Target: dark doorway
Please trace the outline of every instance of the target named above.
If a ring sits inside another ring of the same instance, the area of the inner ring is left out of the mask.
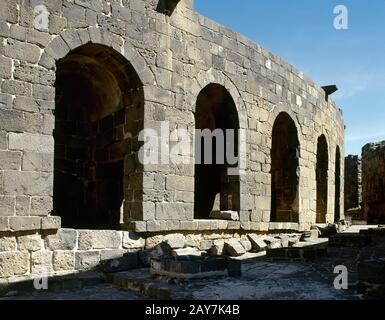
[[[286,112],[280,113],[275,121],[273,128],[272,140],[271,159],[272,163],[271,172],[271,222],[299,222],[299,196],[298,192],[299,180],[299,159],[300,147],[298,138],[297,129],[294,122]]]
[[[328,163],[329,159],[328,152],[328,147],[325,135],[322,135],[318,138],[317,149],[316,177],[316,190],[317,194],[316,209],[316,223],[326,223],[326,219],[328,202]]]
[[[198,96],[197,101],[195,117],[196,129],[201,130],[207,129],[207,132],[214,132],[223,133],[224,139],[224,146],[219,145],[217,138],[212,138],[212,147],[205,152],[205,147],[209,146],[203,137],[196,135],[196,151],[200,150],[200,155],[196,152],[194,217],[197,219],[208,219],[212,210],[233,211],[239,211],[239,176],[228,176],[228,167],[236,167],[238,163],[235,164],[227,162],[226,152],[236,156],[238,153],[238,137],[239,121],[236,106],[229,92],[223,86],[216,84],[210,84],[203,89]],[[206,164],[204,160],[207,152],[211,152],[212,158],[212,164]],[[233,135],[226,138],[226,129],[233,129]],[[223,157],[224,162],[220,161]],[[228,147],[229,144],[232,148]]]
[[[339,146],[337,146],[336,149],[335,170],[335,222],[337,222],[341,220],[340,209],[340,204],[341,198],[340,200],[341,190],[341,155]]]
[[[121,55],[112,49],[101,45],[87,44],[72,51],[57,63],[55,125],[54,137],[55,141],[54,194],[54,213],[62,217],[62,227],[96,229],[119,229],[124,197],[124,169],[125,156],[130,153],[131,138],[136,135],[138,115],[138,110],[143,103],[143,88],[138,76],[129,62]]]

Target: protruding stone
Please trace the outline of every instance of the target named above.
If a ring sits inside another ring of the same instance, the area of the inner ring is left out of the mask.
[[[149,249],[139,252],[139,257],[141,264],[145,267],[149,267],[151,262],[152,257],[153,258],[159,258],[163,256],[170,256],[172,251],[172,249],[170,245],[164,242],[151,249]]]
[[[250,241],[252,245],[253,250],[258,251],[256,252],[264,251],[267,249],[267,245],[265,241],[264,241],[259,237],[255,234],[248,234],[248,238]]]
[[[240,256],[246,253],[246,251],[239,241],[228,241],[230,242],[225,242],[224,249],[224,250],[228,255],[236,257]]]
[[[202,252],[196,248],[184,248],[182,249],[176,249],[172,250],[172,256],[201,256]]]
[[[210,214],[210,218],[212,219],[225,220],[239,221],[239,213],[235,211],[212,211]]]
[[[77,234],[76,230],[70,229],[60,229],[56,234],[47,236],[46,240],[45,241],[47,249],[52,250],[72,250],[75,248],[76,242]]]
[[[165,241],[169,244],[172,249],[176,249],[183,248],[185,245],[186,239],[184,235],[180,234],[171,234],[166,236],[165,237]]]

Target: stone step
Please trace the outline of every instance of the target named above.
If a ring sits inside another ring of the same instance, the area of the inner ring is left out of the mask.
[[[277,260],[296,260],[300,261],[305,260],[309,260],[325,256],[327,255],[327,247],[297,247],[285,248],[271,249],[267,249],[266,256],[268,259]]]
[[[174,286],[159,280],[154,279],[154,277],[150,274],[149,269],[141,269],[113,274],[111,281],[114,286],[124,290],[127,290],[143,296],[155,299],[166,300],[172,300],[176,291]]]
[[[96,270],[94,271],[89,271],[73,274],[52,275],[48,277],[48,287],[47,291],[55,291],[73,289],[80,289],[89,286],[106,283],[107,281],[107,276],[101,272]],[[36,276],[23,276],[13,277],[6,279],[0,279],[0,295],[10,294],[15,293],[36,291],[34,284],[35,282],[42,284],[42,280],[40,276],[34,275]]]

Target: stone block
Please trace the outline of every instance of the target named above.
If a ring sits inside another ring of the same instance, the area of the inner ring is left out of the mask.
[[[77,239],[77,231],[72,229],[59,229],[57,233],[53,235],[48,235],[45,240],[45,245],[48,250],[72,250],[75,248]]]
[[[134,232],[123,232],[123,245],[122,245],[124,249],[143,249],[145,246],[145,239],[141,237],[137,234]]]
[[[31,273],[36,274],[43,274],[51,273],[53,269],[52,264],[52,258],[53,252],[49,251],[35,251],[37,252],[32,252],[31,257]]]
[[[30,251],[32,252],[37,251],[42,249],[43,245],[43,241],[40,235],[39,234],[35,234],[31,235],[17,236],[18,250],[21,251]]]
[[[172,256],[201,256],[202,254],[202,252],[196,248],[192,248],[190,247],[188,248],[176,249],[172,250]]]
[[[14,133],[10,132],[9,135],[9,149],[12,150],[30,151],[40,153],[48,153],[53,154],[54,150],[54,141],[52,136],[35,134],[25,133]]]
[[[33,216],[46,216],[50,214],[53,208],[53,201],[52,197],[32,197],[31,200],[31,204],[30,215]]]
[[[1,217],[0,215],[0,231],[4,232],[5,231],[9,231],[9,218],[7,217]]]
[[[88,250],[92,249],[93,241],[93,231],[87,230],[78,230],[78,250]]]
[[[29,172],[17,171],[4,171],[4,193],[8,195],[19,195],[42,196],[51,196],[53,191],[53,180],[52,173]]]
[[[240,240],[241,245],[242,245],[247,252],[251,251],[252,250],[252,246],[251,241],[247,240]]]
[[[11,58],[32,63],[37,63],[40,57],[40,49],[37,45],[32,44],[11,39],[9,39],[3,49],[4,55],[10,58]]]
[[[122,245],[122,233],[118,231],[114,231],[96,230],[97,231],[92,231],[92,245],[93,249],[119,249]]]
[[[43,217],[41,220],[41,226],[42,230],[55,230],[60,228],[61,226],[61,217],[55,216],[49,216],[47,217]]]
[[[248,238],[250,241],[252,245],[253,250],[257,251],[258,252],[264,251],[267,249],[267,245],[265,241],[263,241],[263,239],[259,237],[255,234],[247,234]]]
[[[32,94],[32,88],[31,84],[20,81],[12,80],[4,80],[1,85],[1,89],[3,93],[7,93],[12,95],[31,96]]]
[[[15,213],[15,197],[9,196],[0,196],[0,217],[9,216],[13,216]]]
[[[240,256],[246,253],[246,251],[239,241],[229,241],[224,243],[224,250],[228,255],[236,257]]]
[[[41,221],[39,217],[10,217],[9,220],[9,229],[12,231],[30,231],[39,230],[41,225]]]
[[[1,56],[0,57],[0,78],[3,79],[10,79],[12,75],[12,60],[8,58]]]
[[[15,151],[0,151],[0,170],[20,170],[21,164],[21,152]]]
[[[100,259],[100,252],[98,251],[86,251],[84,252],[76,252],[75,255],[75,269],[78,270],[88,270],[94,268],[99,265]]]
[[[53,266],[53,270],[57,272],[58,271],[71,271],[75,269],[75,253],[72,251],[54,251],[53,254],[53,263],[52,261]]]
[[[30,261],[30,257],[28,252],[0,252],[0,277],[7,277],[17,275],[23,275],[29,271]]]
[[[16,251],[17,247],[16,239],[15,237],[5,236],[1,237],[0,238],[0,252],[11,251]]]
[[[211,249],[213,245],[213,241],[211,240],[201,240],[199,244],[199,249],[202,251],[207,251]]]
[[[234,211],[212,211],[209,216],[211,219],[226,220],[238,221],[240,220],[238,212]]]
[[[170,235],[166,235],[164,239],[170,246],[173,249],[183,248],[185,246],[186,240],[185,236],[182,234],[168,234]]]

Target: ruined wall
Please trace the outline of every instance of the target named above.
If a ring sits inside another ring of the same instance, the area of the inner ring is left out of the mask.
[[[362,193],[364,214],[368,217],[368,223],[385,223],[385,142],[380,142],[378,143],[373,143],[365,145],[362,150]]]
[[[21,273],[31,273],[33,268],[28,264],[35,251],[46,254],[49,260],[54,249],[46,245],[47,234],[55,234],[61,226],[60,218],[54,210],[54,172],[60,155],[54,162],[55,144],[54,137],[59,127],[55,128],[55,110],[58,106],[58,66],[63,59],[79,56],[79,52],[89,57],[94,51],[87,49],[91,44],[102,46],[101,63],[112,62],[105,74],[113,76],[111,87],[121,90],[123,98],[116,103],[126,110],[125,121],[110,125],[104,133],[114,139],[117,129],[121,130],[118,136],[129,142],[119,147],[119,159],[124,153],[122,228],[151,235],[163,232],[225,231],[230,233],[241,231],[307,230],[316,222],[317,188],[316,178],[317,142],[321,135],[325,135],[328,153],[326,222],[334,223],[336,208],[343,212],[343,175],[340,176],[340,190],[335,190],[337,150],[344,155],[344,126],[341,112],[331,100],[325,99],[325,92],[296,68],[242,36],[194,12],[192,0],[181,0],[176,7],[160,5],[157,0],[104,1],[34,0],[0,0],[0,78],[0,237],[3,244],[0,254],[2,264],[18,252],[24,266]],[[247,133],[239,139],[245,144],[245,150],[240,150],[240,159],[246,163],[244,172],[233,181],[227,176],[225,180],[231,192],[236,192],[240,221],[194,219],[195,158],[191,156],[188,164],[142,164],[138,162],[138,151],[143,143],[139,141],[139,131],[144,128],[155,129],[164,139],[175,128],[186,128],[190,133],[194,130],[197,100],[200,93],[211,83],[224,87],[234,102],[239,127]],[[290,188],[290,203],[286,210],[295,217],[293,221],[272,221],[272,163],[273,127],[280,114],[290,118],[294,125],[298,146],[292,154],[295,158],[295,189]],[[49,24],[47,29],[37,30],[34,24],[34,9],[37,4],[45,4],[49,12]],[[21,246],[18,239],[23,236],[37,237],[39,244],[20,253]],[[111,108],[105,115],[110,120],[119,109]],[[75,70],[89,72],[88,63],[83,63]],[[161,123],[169,121],[169,130],[161,133]],[[62,192],[71,192],[71,186],[62,185]],[[108,60],[112,50],[119,58]],[[131,72],[120,72],[128,64]],[[87,187],[90,179],[80,179]],[[95,163],[91,161],[86,168],[91,169]],[[344,172],[344,164],[340,160],[340,170]],[[88,176],[92,176],[92,170],[87,171]],[[62,158],[69,159],[66,153]]]
[[[345,210],[347,210],[360,207],[362,200],[362,190],[361,169],[362,171],[361,162],[361,158],[358,156],[350,155],[345,158],[345,185],[344,189],[345,195],[344,202]]]

